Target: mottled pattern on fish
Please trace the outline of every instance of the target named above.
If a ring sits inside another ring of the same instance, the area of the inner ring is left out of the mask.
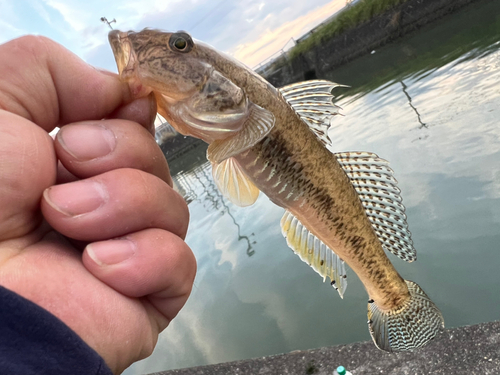
[[[243,205],[253,204],[258,194],[256,187],[267,195],[273,202],[289,211],[282,220],[283,234],[294,233],[294,238],[286,238],[289,245],[300,254],[309,251],[324,251],[326,246],[349,265],[362,281],[370,297],[368,314],[370,331],[377,346],[385,350],[410,350],[424,345],[434,337],[443,324],[442,314],[417,284],[402,279],[385,254],[381,241],[396,246],[398,238],[402,239],[401,251],[413,261],[411,240],[402,211],[389,192],[386,203],[380,200],[372,202],[376,207],[392,207],[397,215],[391,217],[390,225],[384,222],[385,213],[380,217],[368,216],[351,179],[336,158],[323,144],[329,142],[320,119],[322,107],[330,114],[337,112],[327,103],[306,103],[296,113],[287,93],[293,92],[298,86],[289,87],[282,94],[262,78],[240,63],[202,43],[194,42],[185,32],[166,33],[155,30],[144,30],[139,33],[112,31],[109,37],[122,78],[129,81],[133,92],[142,92],[145,86],[155,93],[160,113],[180,132],[200,138],[210,143],[209,154],[220,189]],[[313,268],[325,277],[318,268],[324,265],[323,259],[315,258]],[[339,277],[339,269],[333,270],[333,261],[327,274],[335,279]],[[322,247],[308,244],[312,237],[323,242]],[[301,111],[309,113],[312,117],[302,120],[299,115]],[[318,87],[332,87],[327,81],[318,81]],[[349,174],[357,175],[342,161]],[[378,238],[375,229],[387,237]],[[316,96],[325,99],[325,91]],[[299,91],[308,84],[301,84]]]
[[[391,309],[409,297],[406,285],[386,256],[367,218],[358,196],[348,178],[332,153],[327,150],[284,100],[277,90],[252,72],[242,69],[239,63],[211,54],[203,54],[200,58],[212,65],[217,66],[224,75],[232,77],[233,82],[244,89],[250,100],[256,104],[271,111],[276,117],[275,126],[269,135],[247,152],[235,157],[249,178],[275,203],[290,210],[312,232],[330,247],[351,266],[364,283],[372,299],[377,299],[382,308]]]
[[[398,306],[409,296],[403,280],[397,273],[386,256],[368,220],[355,190],[334,156],[320,145],[316,138],[300,121],[293,118],[294,114],[290,112],[288,124],[294,120],[297,127],[293,133],[293,137],[281,130],[278,122],[273,131],[262,141],[244,154],[238,155],[236,159],[256,185],[275,203],[290,210],[312,232],[344,259],[365,283],[371,298],[379,300],[379,306],[388,309]]]
[[[245,93],[252,102],[272,112],[276,119],[275,126],[269,135],[251,149],[235,158],[250,179],[274,202],[280,206],[290,210],[306,227],[339,255],[356,273],[364,283],[371,298],[376,300],[381,308],[390,309],[400,305],[409,295],[406,285],[386,256],[367,218],[358,196],[348,178],[332,153],[327,150],[286,102],[277,90],[251,71],[242,69],[242,65],[222,55],[214,54],[208,49],[199,49],[194,51],[200,60],[217,67],[222,74],[228,77],[238,86],[244,88]],[[168,38],[158,39],[146,46],[144,39],[151,38],[146,34],[132,44],[139,63],[158,67],[159,74],[163,76],[168,72],[193,80],[200,80],[196,70],[176,63],[175,59],[166,59],[162,51],[168,43]],[[170,121],[175,122],[167,113],[161,113]]]

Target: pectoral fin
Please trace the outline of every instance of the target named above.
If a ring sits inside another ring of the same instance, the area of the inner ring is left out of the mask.
[[[237,161],[233,158],[229,158],[217,164],[212,162],[212,171],[215,182],[219,189],[226,198],[234,204],[243,207],[252,205],[257,199],[259,194],[259,190],[248,178],[241,169]]]
[[[275,118],[273,113],[255,104],[251,103],[249,116],[246,120],[242,130],[232,136],[222,140],[217,140],[211,143],[207,151],[207,158],[213,163],[220,163],[226,159],[236,155],[252,147],[265,137],[271,130],[274,126]]]

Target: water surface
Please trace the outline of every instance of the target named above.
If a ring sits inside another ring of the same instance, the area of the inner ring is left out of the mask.
[[[336,118],[330,135],[334,142],[333,151],[371,151],[390,161],[401,190],[418,257],[418,262],[408,264],[389,254],[397,270],[406,278],[416,281],[442,310],[447,328],[500,319],[500,116],[500,3],[495,1],[477,2],[461,11],[331,73],[324,78],[351,85],[351,89],[337,90],[344,116]],[[205,164],[175,176],[190,203],[191,221],[187,241],[197,257],[198,271],[193,292],[186,306],[163,334],[153,355],[129,368],[125,374],[135,374],[236,360],[370,339],[366,323],[367,295],[355,274],[348,270],[348,285],[343,301],[338,294],[288,248],[281,234],[279,223],[284,210],[272,204],[263,193],[252,207],[237,208],[222,197],[212,180],[210,166]]]

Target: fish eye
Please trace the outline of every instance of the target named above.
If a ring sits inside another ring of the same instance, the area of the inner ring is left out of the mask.
[[[175,40],[174,45],[178,50],[182,50],[186,48],[187,46],[187,42],[183,38],[179,38]]]
[[[183,32],[179,32],[171,35],[169,42],[170,48],[175,51],[185,53],[190,52],[194,45],[192,38],[187,33]]]

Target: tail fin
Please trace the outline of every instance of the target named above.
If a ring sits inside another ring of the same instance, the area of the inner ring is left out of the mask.
[[[388,312],[381,311],[374,302],[368,303],[368,322],[370,333],[375,344],[379,349],[391,352],[396,351],[407,351],[424,346],[438,334],[438,332],[444,328],[444,320],[440,311],[419,286],[415,283],[411,281],[405,280],[407,284],[411,297],[409,301],[399,308]]]

